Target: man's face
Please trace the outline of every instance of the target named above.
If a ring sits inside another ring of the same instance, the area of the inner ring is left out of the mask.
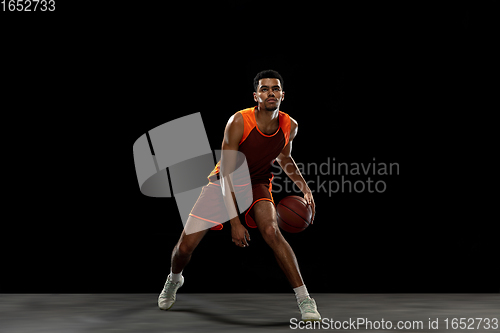
[[[257,92],[254,92],[254,100],[260,105],[258,106],[263,108],[268,111],[273,111],[278,110],[282,100],[284,99],[284,93],[281,86],[280,80],[275,78],[265,78],[260,80],[257,88]]]

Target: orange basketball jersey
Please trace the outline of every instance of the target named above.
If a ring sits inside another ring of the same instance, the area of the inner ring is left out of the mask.
[[[281,152],[284,147],[288,144],[289,140],[291,125],[291,121],[289,115],[279,110],[279,126],[276,132],[270,135],[266,135],[259,130],[257,124],[255,117],[256,107],[251,107],[238,112],[243,116],[244,124],[244,132],[241,140],[239,143],[239,149],[245,156],[250,174],[252,184],[256,184],[260,183],[269,184],[273,176],[271,172],[272,164]],[[217,181],[220,168],[220,160],[207,178],[212,182]]]

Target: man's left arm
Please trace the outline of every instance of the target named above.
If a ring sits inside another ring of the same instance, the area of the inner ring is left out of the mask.
[[[298,125],[296,121],[290,117],[291,123],[291,127],[289,141],[287,145],[283,149],[279,155],[276,159],[278,163],[288,176],[298,187],[302,191],[304,195],[304,199],[311,205],[313,214],[313,221],[315,214],[315,204],[313,196],[309,187],[308,186],[301,173],[294,161],[291,155],[292,146],[292,142],[296,135],[298,131]]]

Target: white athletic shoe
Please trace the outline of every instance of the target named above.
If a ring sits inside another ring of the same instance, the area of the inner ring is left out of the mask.
[[[317,307],[314,299],[310,297],[308,297],[298,305],[302,315],[302,320],[305,321],[317,321],[321,320],[321,317],[318,311],[317,312]]]
[[[184,278],[185,277],[181,276],[181,281],[177,282],[173,282],[170,278],[170,274],[169,274],[166,281],[163,289],[161,293],[158,298],[158,305],[161,310],[169,310],[173,305],[175,303],[177,290],[184,284]]]

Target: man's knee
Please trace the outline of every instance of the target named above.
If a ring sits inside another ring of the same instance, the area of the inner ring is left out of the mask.
[[[268,242],[274,242],[278,240],[281,235],[281,234],[278,227],[276,223],[270,223],[266,225],[266,226],[262,228],[261,232],[264,239]]]
[[[188,256],[192,254],[195,248],[195,246],[184,240],[180,240],[176,247],[178,255],[183,256]]]

